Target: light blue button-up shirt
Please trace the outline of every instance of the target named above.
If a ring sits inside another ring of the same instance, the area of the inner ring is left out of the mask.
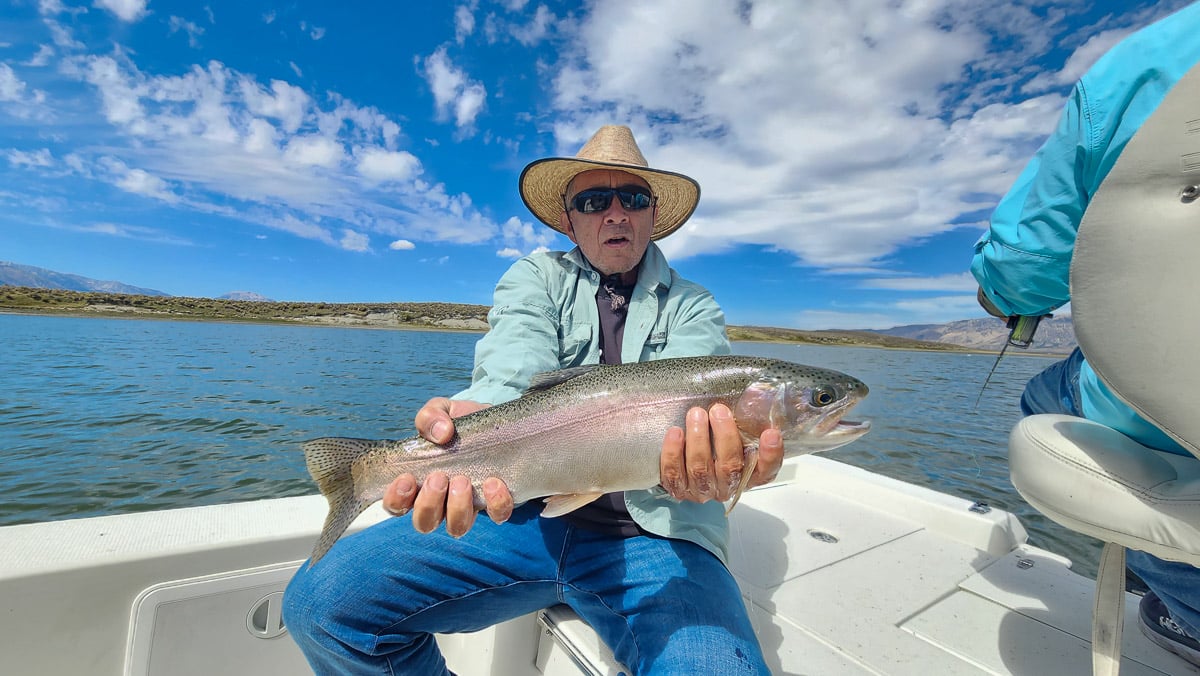
[[[1070,262],[1078,229],[1088,204],[1128,142],[1163,99],[1170,88],[1200,60],[1200,3],[1195,3],[1131,35],[1109,51],[1077,83],[1056,128],[995,209],[988,230],[976,244],[971,270],[987,296],[1003,314],[1029,316],[1046,314],[1068,302]],[[1085,417],[1108,425],[1146,445],[1184,455],[1191,455],[1112,394],[1085,360],[1080,373],[1081,404]]]
[[[494,405],[520,397],[536,373],[583,365],[600,364],[600,325],[596,299],[601,277],[577,248],[569,252],[549,252],[530,255],[516,262],[501,278],[495,290],[493,306],[488,316],[490,331],[477,342],[472,386],[452,397]],[[730,354],[724,316],[712,295],[705,288],[682,278],[669,267],[659,248],[651,241],[643,260],[629,305],[622,342],[622,363],[628,363],[674,357]],[[722,503],[714,501],[702,504],[674,500],[658,486],[650,490],[625,492],[625,504],[632,518],[646,531],[662,536],[695,542],[726,561],[728,526]]]

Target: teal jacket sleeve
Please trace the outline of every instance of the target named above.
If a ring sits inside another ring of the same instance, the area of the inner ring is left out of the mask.
[[[989,228],[976,244],[971,270],[987,297],[1006,315],[1040,315],[1049,313],[1069,301],[1069,268],[1078,227],[1089,200],[1087,175],[1095,170],[1088,166],[1090,156],[1086,91],[1077,85],[1055,129],[993,212]]]
[[[535,374],[561,368],[556,356],[559,352],[558,319],[560,310],[552,297],[544,272],[526,258],[516,262],[502,277],[495,288],[493,306],[488,315],[489,331],[476,344],[475,364],[470,387],[452,397],[493,405],[512,400],[521,395]]]

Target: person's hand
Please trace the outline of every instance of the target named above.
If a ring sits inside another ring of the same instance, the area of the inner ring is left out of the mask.
[[[414,475],[406,473],[396,478],[387,489],[382,501],[384,509],[394,515],[402,515],[411,511],[413,527],[421,533],[433,532],[444,519],[448,534],[458,538],[470,530],[475,521],[474,490],[470,479],[464,475],[448,476],[442,472],[434,472],[419,487]],[[453,419],[486,408],[487,405],[476,402],[439,397],[430,400],[418,411],[415,422],[419,435],[433,443],[444,444],[452,440],[455,434]],[[502,523],[510,517],[513,509],[513,499],[503,481],[492,476],[483,482],[482,491],[489,517],[497,523]]]
[[[660,461],[660,484],[676,499],[705,503],[710,500],[728,501],[735,494],[746,467],[742,438],[730,409],[722,404],[715,404],[707,411],[698,407],[689,410],[684,429],[673,427],[669,429],[664,439]],[[783,462],[783,445],[781,433],[776,429],[767,429],[760,435],[757,460],[747,488],[764,484],[774,480]]]

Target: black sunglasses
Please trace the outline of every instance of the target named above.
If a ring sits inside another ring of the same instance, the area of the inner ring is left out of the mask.
[[[624,209],[628,211],[639,211],[654,205],[655,199],[648,189],[637,185],[631,185],[614,188],[600,188],[583,190],[573,197],[568,208],[564,194],[564,207],[569,210],[572,206],[578,212],[586,214],[601,212],[608,209],[615,194]]]

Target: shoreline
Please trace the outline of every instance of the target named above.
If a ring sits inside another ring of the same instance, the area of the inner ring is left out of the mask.
[[[383,330],[423,331],[484,334],[487,330],[486,321],[473,317],[449,317],[428,321],[400,321],[395,319],[347,314],[290,317],[278,316],[202,316],[117,306],[90,306],[66,308],[16,308],[0,305],[0,315],[68,317],[72,318],[204,322]],[[762,327],[747,327],[731,325],[726,328],[731,342],[777,344],[816,345],[820,346],[951,353],[990,356],[1000,356],[1001,350],[969,347],[946,343],[935,343],[893,337],[880,334],[880,340],[863,339],[861,332],[828,332]],[[1062,359],[1068,353],[1031,351],[1008,351],[1004,356],[1023,356]],[[778,335],[738,336],[744,333],[758,334],[773,333]]]
[[[241,300],[147,295],[0,285],[0,313],[24,315],[244,323],[279,325],[485,333],[488,329],[487,317],[491,307],[483,305],[440,302],[361,302],[343,303]],[[871,331],[841,330],[805,330],[775,327],[727,325],[726,332],[730,342],[760,342],[778,344],[797,344],[992,355],[998,355],[1004,339],[997,339],[994,347],[970,347],[952,343],[912,339]],[[1063,351],[1024,350],[1013,354],[1062,358],[1067,355]]]

